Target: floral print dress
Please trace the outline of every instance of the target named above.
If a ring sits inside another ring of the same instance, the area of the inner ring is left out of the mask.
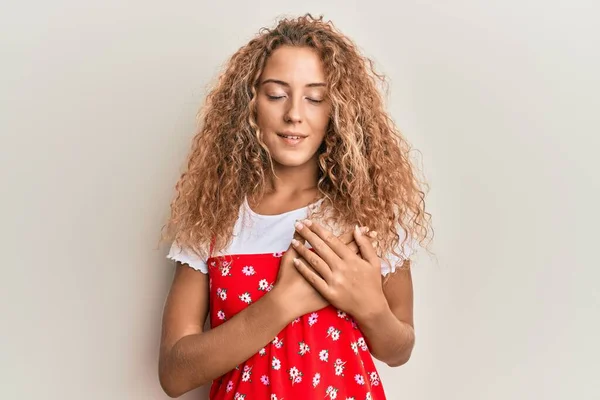
[[[380,379],[364,337],[354,320],[343,312],[329,306],[321,310],[303,316],[291,322],[269,343],[249,359],[213,382],[210,391],[210,400],[307,400],[311,399],[372,400],[383,400],[385,396]],[[212,327],[219,326],[272,289],[277,277],[282,253],[221,255],[207,259],[210,285],[210,299],[211,305],[210,318]]]

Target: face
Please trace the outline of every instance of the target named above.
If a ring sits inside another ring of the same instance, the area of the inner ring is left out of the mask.
[[[330,116],[330,103],[326,95],[325,76],[322,63],[317,53],[309,48],[283,46],[274,51],[268,60],[260,79],[257,94],[257,121],[263,141],[269,150],[275,166],[279,168],[302,166],[310,162],[317,162],[316,153],[325,136]]]

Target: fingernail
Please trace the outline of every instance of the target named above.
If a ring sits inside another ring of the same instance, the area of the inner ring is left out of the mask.
[[[366,227],[362,227],[360,228],[362,233],[366,233],[369,232],[369,228],[365,226]]]
[[[293,264],[296,266],[299,266],[299,262],[298,258],[294,258],[293,260]]]
[[[299,241],[295,239],[291,239],[293,240],[291,242],[293,246],[297,246],[299,245]]]
[[[309,227],[312,225],[312,221],[308,219],[306,219],[303,221],[304,225],[305,225]]]
[[[359,225],[355,225],[355,231],[358,236],[361,236],[362,235],[361,231],[358,226]]]
[[[304,227],[302,223],[301,222],[297,222],[296,221],[295,226],[297,230],[301,230]]]

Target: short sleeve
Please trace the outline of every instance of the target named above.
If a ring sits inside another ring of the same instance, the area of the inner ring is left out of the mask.
[[[393,250],[400,255],[399,256],[391,252],[390,252],[384,257],[380,257],[381,263],[381,274],[385,276],[391,273],[395,272],[396,269],[403,264],[405,260],[410,260],[414,254],[416,246],[414,241],[409,238],[406,242],[402,248],[402,242],[403,242],[406,235],[403,229],[399,228],[398,232],[399,236],[399,241],[398,246]]]
[[[207,261],[200,258],[193,252],[182,248],[178,246],[174,241],[166,258],[176,261],[189,265],[192,268],[206,274],[208,271],[207,265]]]

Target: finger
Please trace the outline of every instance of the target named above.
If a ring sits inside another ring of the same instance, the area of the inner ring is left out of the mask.
[[[303,244],[305,244],[305,239],[296,231],[294,231],[293,239],[295,239],[299,241]]]
[[[375,231],[370,231],[369,233],[368,231],[368,236],[372,238],[376,238],[377,234],[377,232]]]
[[[372,245],[371,241],[364,235],[360,231],[357,226],[355,229],[354,236],[360,250],[363,259],[369,262],[370,264],[375,265],[379,264],[380,262],[375,250]]]
[[[337,237],[339,238],[338,239],[347,245],[354,241],[353,232],[353,230],[350,230]],[[365,233],[366,235],[368,231],[369,233],[369,228],[367,227],[361,227],[361,232]]]
[[[307,240],[321,258],[332,268],[336,267],[342,259],[346,259],[355,255],[351,250],[330,231],[317,222],[313,222],[309,220],[303,220],[297,227],[298,232]],[[355,228],[359,231],[358,227]]]
[[[357,241],[352,241],[351,243],[347,245],[355,254],[358,254],[360,251],[357,243],[355,242]],[[378,243],[377,241],[373,241],[371,242],[373,247],[376,248]]]
[[[303,258],[308,264],[311,267],[327,282],[329,282],[332,275],[332,271],[329,265],[313,251],[309,249],[303,244],[299,241],[294,239],[292,242],[292,246],[299,256]]]
[[[356,242],[353,240],[352,242],[347,245],[350,250],[355,254],[358,254],[359,252],[359,248]]]
[[[293,261],[293,262],[299,273],[320,293],[323,297],[327,299],[326,294],[328,290],[328,285],[326,281],[320,276],[311,268],[304,263],[302,259],[296,258]]]

